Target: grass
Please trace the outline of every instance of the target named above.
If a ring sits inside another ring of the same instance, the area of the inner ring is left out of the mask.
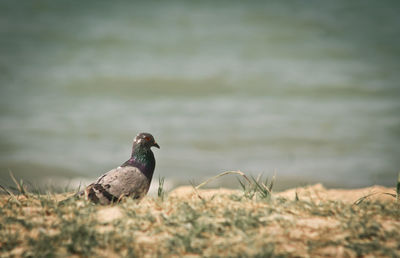
[[[159,185],[157,193],[158,197],[162,200],[164,200],[165,195],[164,184],[165,179],[164,177],[160,177],[159,180]]]
[[[71,199],[60,206],[60,201],[72,194],[34,194],[27,191],[21,182],[15,181],[20,192],[16,194],[8,190],[7,195],[0,196],[0,257],[36,257],[95,256],[102,257],[115,256],[144,257],[170,256],[241,257],[343,256],[353,257],[370,255],[375,256],[400,257],[400,206],[394,197],[392,201],[371,201],[368,197],[356,204],[328,200],[320,202],[306,201],[300,196],[289,199],[276,196],[272,193],[274,180],[264,180],[260,177],[248,179],[243,173],[223,173],[240,175],[242,190],[230,191],[202,190],[203,183],[184,193],[165,193],[163,186],[164,178],[159,179],[159,189],[157,197],[147,197],[139,203],[131,198],[110,206],[95,205],[84,200]]]
[[[238,179],[238,181],[243,191],[246,198],[251,199],[255,197],[258,198],[267,200],[271,198],[272,194],[272,190],[275,179],[274,176],[270,182],[269,181],[267,177],[264,181],[260,175],[257,179],[251,176],[252,180],[252,181],[248,180],[247,182]]]
[[[396,197],[397,201],[400,201],[400,173],[399,171],[398,176],[396,187]]]

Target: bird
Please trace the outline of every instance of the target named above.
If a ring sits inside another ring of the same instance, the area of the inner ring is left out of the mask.
[[[132,153],[130,158],[120,166],[107,172],[99,177],[96,181],[87,186],[81,195],[84,195],[85,199],[97,204],[101,204],[106,205],[118,202],[125,197],[131,197],[138,200],[142,199],[148,192],[154,171],[156,162],[151,147],[161,148],[150,133],[139,133],[134,139],[132,149]]]

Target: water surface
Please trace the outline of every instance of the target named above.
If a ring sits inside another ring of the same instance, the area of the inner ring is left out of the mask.
[[[175,182],[197,181],[226,170],[240,170],[256,175],[261,172],[270,177],[276,172],[277,182],[303,183],[320,181],[328,185],[351,187],[375,184],[394,185],[400,166],[400,72],[400,32],[399,4],[395,1],[383,4],[375,1],[297,1],[291,2],[263,1],[154,1],[143,3],[28,1],[1,1],[0,6],[0,182],[9,182],[8,169],[27,180],[43,182],[51,178],[93,178],[125,161],[129,156],[133,137],[140,131],[151,132],[162,147],[155,151],[157,164],[155,177],[162,176]]]

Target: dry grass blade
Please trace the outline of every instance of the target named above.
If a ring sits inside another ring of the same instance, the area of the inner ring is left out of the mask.
[[[196,187],[194,182],[193,181],[189,181],[189,182],[191,185],[194,191],[199,199],[204,200],[202,196],[200,194],[197,188]]]
[[[4,186],[0,185],[0,188],[6,193],[11,196],[13,195],[11,191],[10,191],[6,188]]]
[[[396,198],[396,194],[388,193],[380,193],[383,194],[388,195],[393,197]]]
[[[3,191],[4,191],[9,195],[10,195],[13,200],[19,205],[21,205],[21,204],[18,200],[16,196],[12,193],[13,192],[7,189],[7,188],[2,186],[1,184],[0,187]]]
[[[396,190],[396,197],[397,201],[400,201],[400,173],[399,171],[398,176]]]
[[[375,194],[375,193],[371,194],[370,194],[362,197],[356,200],[353,204],[353,205],[357,205],[361,204],[364,200],[371,196]]]
[[[11,178],[15,184],[19,192],[25,196],[28,197],[27,194],[27,192],[23,185],[23,182],[19,183],[14,176],[11,170],[9,170],[9,174]]]
[[[235,174],[239,175],[243,177],[250,183],[251,183],[247,176],[242,172],[240,171],[226,171],[208,179],[202,183],[193,188],[197,189],[195,190],[199,189],[205,185],[220,177],[230,174]]]
[[[396,198],[397,201],[399,201],[400,195],[400,172],[399,172],[397,180],[396,188],[396,192],[395,194],[391,193],[384,192],[372,193],[367,195],[360,198],[352,204],[354,205],[358,205],[363,202],[367,198],[376,194],[382,194],[391,196],[395,198]]]
[[[363,201],[371,196],[378,194],[388,195],[393,197],[396,198],[396,194],[383,192],[383,193],[381,192],[379,193],[372,193],[364,196],[360,198],[353,203],[353,205],[358,205],[363,202]]]

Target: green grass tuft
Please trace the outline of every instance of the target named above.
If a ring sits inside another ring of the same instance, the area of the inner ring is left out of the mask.
[[[270,182],[267,177],[263,182],[263,180],[261,176],[257,178],[251,177],[252,181],[246,182],[239,179],[238,180],[239,184],[243,191],[245,197],[249,199],[256,197],[260,199],[266,200],[270,200],[270,199],[272,195],[272,189],[274,184],[275,178],[274,176]]]

